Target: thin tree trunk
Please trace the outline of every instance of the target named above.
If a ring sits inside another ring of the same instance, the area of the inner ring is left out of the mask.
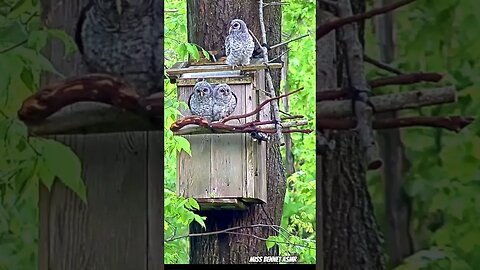
[[[323,131],[323,137],[317,141],[323,141],[325,146],[321,148],[320,180],[322,211],[321,215],[323,228],[322,232],[323,264],[323,269],[348,270],[363,269],[367,270],[385,269],[384,258],[381,243],[381,235],[375,220],[373,208],[366,181],[366,167],[362,165],[363,153],[360,147],[357,134],[353,131],[349,132]],[[320,50],[330,50],[326,52],[318,52],[325,57],[318,59],[318,65],[322,65],[324,70],[328,70],[328,65],[332,66],[331,70],[335,70],[339,76],[338,81],[344,81],[345,75],[345,70],[342,66],[346,59],[329,60],[325,58],[334,54],[340,58],[346,57],[341,53],[339,53],[340,47],[328,46],[318,46]],[[358,0],[352,0],[352,8],[356,14],[364,9],[364,1]],[[332,80],[326,72],[321,73],[316,76],[325,76],[323,80]],[[363,36],[363,31],[360,26],[359,35]]]
[[[232,19],[239,18],[245,21],[250,30],[258,37],[260,37],[259,13],[257,0],[221,0],[217,1],[199,0],[187,0],[188,26],[188,37],[189,41],[197,44],[208,50],[221,50],[224,44],[224,40],[227,35],[229,24]],[[265,206],[257,205],[250,206],[244,211],[205,211],[198,214],[207,216],[206,225],[208,231],[224,229],[236,226],[242,226],[254,224],[280,224],[286,188],[285,174],[278,144],[274,143],[267,143],[267,190],[268,202]],[[190,238],[190,262],[199,264],[236,263],[248,263],[250,256],[278,255],[278,249],[274,248],[268,251],[264,241],[249,236],[236,234],[221,234],[209,236]],[[267,39],[269,44],[276,44],[280,42],[281,36],[281,6],[270,6],[264,10]],[[264,228],[236,230],[237,233],[252,234],[264,238],[276,233],[270,229]],[[275,88],[279,90],[280,72],[272,72]],[[197,224],[193,222],[190,228],[191,233],[205,231]]]
[[[399,129],[389,129],[391,130],[379,131],[379,143],[381,156],[384,161],[384,165],[382,169],[385,194],[386,243],[389,260],[389,266],[392,268],[402,263],[403,259],[413,253],[412,239],[410,233],[410,206],[408,197],[403,188],[404,177],[408,168],[408,161],[406,158],[404,148]],[[380,50],[380,57],[381,61],[388,64],[394,60],[394,38],[393,13],[387,13],[377,18],[376,34]],[[379,118],[397,118],[397,112],[386,112],[378,115]],[[379,5],[386,5],[392,2],[392,0],[378,0]]]

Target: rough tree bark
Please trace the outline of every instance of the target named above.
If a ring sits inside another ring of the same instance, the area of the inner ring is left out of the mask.
[[[322,228],[322,246],[324,259],[321,263],[324,269],[348,270],[365,269],[372,270],[379,269],[386,269],[381,244],[381,236],[376,223],[366,180],[366,168],[363,164],[364,154],[360,150],[358,135],[352,131],[347,132],[333,131],[320,131],[323,135],[318,138],[320,148],[321,162],[319,169],[322,209],[321,207]],[[332,41],[328,42],[329,36],[324,36],[319,42],[327,45],[318,44],[317,73],[319,87],[321,82],[329,82],[331,74],[336,71],[338,75],[337,87],[341,87],[345,77],[344,59],[332,59],[332,55],[343,58],[343,54],[339,52],[341,46],[335,46]],[[364,0],[351,0],[352,8],[355,13],[362,12]],[[339,44],[339,38],[337,34],[335,43]],[[323,13],[329,11],[320,7]]]
[[[187,5],[188,37],[189,41],[197,44],[208,50],[219,50],[223,47],[225,38],[227,34],[230,21],[235,18],[243,19],[256,37],[260,37],[259,13],[257,0],[221,0],[217,1],[199,0],[188,0]],[[206,224],[208,232],[238,226],[257,224],[280,224],[286,188],[285,174],[278,144],[268,142],[267,149],[267,186],[268,202],[265,206],[256,205],[250,206],[246,211],[204,211],[199,214],[207,217]],[[278,255],[278,250],[274,249],[267,251],[264,241],[249,236],[234,234],[221,234],[209,236],[190,238],[190,262],[203,264],[234,263],[248,263],[249,256]],[[280,43],[281,35],[281,6],[269,6],[264,9],[266,32],[269,45]],[[237,233],[252,234],[266,238],[276,232],[267,228],[241,229]],[[277,70],[272,76],[277,91],[280,80],[280,74]],[[197,224],[193,222],[190,228],[191,233],[205,231]]]
[[[401,138],[399,129],[392,129],[378,132],[381,158],[385,161],[382,169],[385,195],[385,225],[387,254],[389,258],[389,266],[393,268],[401,263],[405,257],[407,257],[413,253],[413,248],[412,239],[410,233],[410,206],[408,197],[404,191],[403,184],[406,172],[408,169],[408,161],[405,155],[404,146]],[[380,52],[380,57],[381,61],[387,64],[393,62],[395,53],[394,41],[393,13],[388,13],[378,17],[376,21],[376,31]],[[377,118],[397,118],[397,112],[386,112],[378,115]],[[392,0],[378,0],[377,2],[383,6],[392,2]]]

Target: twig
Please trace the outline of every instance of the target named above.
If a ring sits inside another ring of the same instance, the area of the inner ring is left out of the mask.
[[[281,54],[270,60],[269,59],[269,63],[273,62],[280,58],[290,51],[290,49],[287,49],[287,50],[281,53]]]
[[[399,75],[403,74],[403,72],[396,68],[392,67],[392,66],[385,63],[383,63],[370,57],[369,56],[364,54],[364,61],[373,65],[379,68],[390,72],[395,74]]]
[[[258,224],[255,224],[251,225],[239,226],[216,231],[200,233],[192,233],[185,235],[173,237],[171,237],[165,240],[165,242],[169,242],[180,239],[190,237],[195,237],[204,236],[215,235],[229,232],[242,229],[253,228],[262,228],[266,227],[270,228],[277,227],[281,227],[277,225]]]
[[[252,112],[240,115],[232,115],[223,119],[221,122],[224,123],[228,122],[226,121],[237,119],[244,118],[257,114],[262,108],[264,106],[268,103],[272,101],[280,99],[293,94],[300,91],[304,89],[303,87],[296,90],[277,97],[275,97],[275,96],[265,100],[253,111]],[[275,120],[276,121],[279,123],[281,121]]]
[[[242,233],[234,232],[225,232],[228,234],[240,235],[245,236],[253,237],[259,240],[266,241],[271,241],[276,243],[283,244],[292,245],[306,248],[311,249],[315,249],[314,247],[310,247],[305,245],[297,244],[291,242],[287,242],[279,241],[275,240],[275,241],[267,239],[268,238],[263,238],[253,234]]]
[[[406,127],[415,127],[419,126],[439,128],[443,128],[451,131],[458,132],[470,124],[475,120],[473,117],[453,116],[449,116],[445,117],[408,117],[402,118],[380,119],[375,119],[373,122],[373,129],[386,129]],[[356,121],[352,119],[342,119],[320,118],[317,121],[317,127],[323,129],[336,129],[334,130],[349,129],[355,127]]]
[[[0,54],[2,54],[15,49],[16,48],[21,46],[27,43],[28,40],[24,40],[20,42],[9,47],[5,48],[5,49],[0,51]]]
[[[316,38],[317,40],[321,38],[327,34],[334,29],[338,28],[351,23],[371,18],[371,17],[392,11],[403,6],[411,3],[416,0],[402,0],[395,3],[390,4],[382,7],[373,9],[364,13],[343,17],[325,24],[319,26],[316,31]]]
[[[443,77],[443,75],[436,73],[412,73],[410,74],[402,74],[397,76],[377,79],[369,81],[370,87],[375,88],[390,85],[405,85],[412,84],[420,82],[439,82]]]
[[[309,36],[311,34],[309,33],[310,34],[305,34],[301,36],[294,38],[284,42],[282,42],[278,44],[271,46],[270,45],[270,49],[273,49],[280,46],[285,45],[298,40]]]
[[[165,9],[164,12],[172,12],[173,13],[178,12],[178,9]]]
[[[266,33],[263,15],[263,0],[259,0],[259,15],[261,34],[262,44],[268,44],[267,42]],[[270,97],[275,97],[276,95],[271,75],[269,69],[265,69],[265,74],[267,81],[267,85],[270,92]],[[273,116],[274,120],[278,123],[280,122],[280,118],[279,111],[278,102],[276,99],[272,101],[271,106],[273,110]],[[285,145],[285,141],[281,131],[281,127],[277,125],[276,130],[277,128],[277,135],[279,142],[281,146]],[[261,48],[263,52],[263,60],[266,65],[268,62],[268,53],[266,48],[262,46]]]

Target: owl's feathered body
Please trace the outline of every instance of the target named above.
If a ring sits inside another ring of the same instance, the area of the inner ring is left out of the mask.
[[[82,53],[83,59],[89,71],[107,73],[122,77],[128,83],[135,87],[140,95],[144,96],[161,90],[163,86],[162,71],[162,51],[161,40],[162,36],[160,6],[159,0],[93,0],[85,12],[84,19],[77,24],[77,43]],[[159,7],[154,8],[158,3]]]
[[[235,94],[231,90],[230,86],[226,84],[219,84],[214,87],[213,92],[213,97],[212,120],[217,121],[222,119],[228,116],[233,113],[237,105],[237,98]]]
[[[230,24],[229,33],[225,41],[225,50],[227,57],[226,61],[227,65],[233,66],[233,67],[241,65],[249,65],[255,45],[252,37],[249,32],[245,22],[239,19],[233,19]]]
[[[192,114],[200,116],[204,118],[209,122],[213,121],[212,120],[213,96],[213,89],[209,82],[203,81],[199,81],[201,82],[197,82],[193,88],[193,91],[189,98],[188,103],[189,108]]]

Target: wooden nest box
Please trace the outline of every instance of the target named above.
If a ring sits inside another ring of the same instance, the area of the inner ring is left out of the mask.
[[[177,195],[188,198],[195,198],[199,203],[201,210],[216,209],[244,209],[246,203],[267,203],[266,164],[266,142],[254,141],[249,133],[216,133],[209,129],[195,125],[188,125],[177,131],[174,135],[182,136],[190,142],[191,156],[183,151],[177,154]],[[172,82],[177,84],[177,99],[186,103],[193,91],[193,87],[199,79],[204,79],[212,84],[225,83],[229,85],[237,98],[237,105],[232,115],[244,114],[252,111],[263,101],[267,98],[265,94],[265,64],[252,62],[251,65],[232,70],[229,66],[216,64],[190,65],[186,63],[177,63],[167,72]],[[241,124],[257,120],[270,120],[270,106],[263,107],[259,114],[237,120],[229,120],[227,124]],[[182,114],[179,118],[192,115],[189,109],[181,106],[180,110]],[[282,63],[269,64],[269,68],[282,68]]]

